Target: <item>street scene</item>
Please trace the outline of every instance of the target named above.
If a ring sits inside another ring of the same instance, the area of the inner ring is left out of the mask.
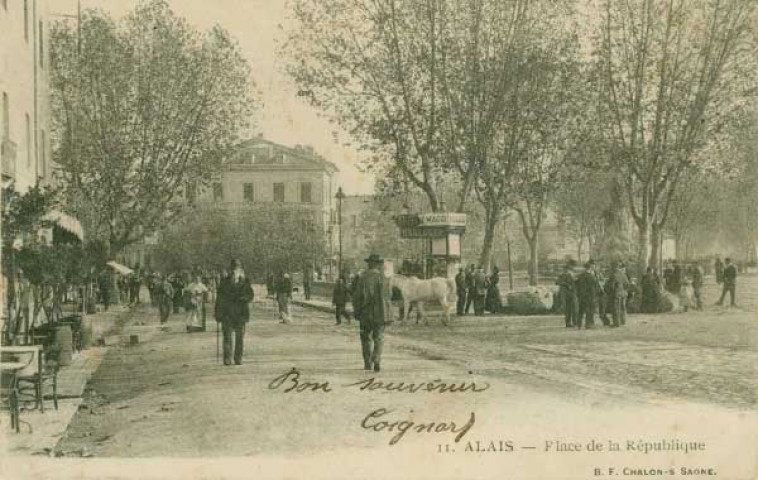
[[[738,480],[758,477],[758,29],[758,3],[739,0],[0,0],[0,154],[2,181],[2,310],[0,314],[0,478],[433,478],[594,479],[659,477]]]

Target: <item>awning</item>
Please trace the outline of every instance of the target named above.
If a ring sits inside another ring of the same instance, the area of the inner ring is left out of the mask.
[[[125,276],[133,273],[135,272],[131,269],[121,264],[114,261],[110,261],[105,264],[110,267],[120,274]]]
[[[80,241],[84,241],[84,233],[80,222],[75,218],[65,213],[55,210],[43,216],[44,220],[50,221],[56,223],[59,227],[76,236]]]

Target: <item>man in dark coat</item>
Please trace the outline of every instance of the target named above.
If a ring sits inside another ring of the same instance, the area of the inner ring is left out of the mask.
[[[719,301],[718,300],[717,305],[722,305],[728,291],[730,295],[730,304],[732,307],[736,306],[735,302],[737,269],[735,264],[732,263],[730,258],[726,258],[723,273],[723,279],[722,277],[723,287],[722,294]]]
[[[345,307],[350,298],[350,288],[343,274],[338,279],[335,285],[333,293],[332,303],[335,307],[336,325],[340,325],[342,322],[342,317],[344,316],[348,325],[350,322],[350,318],[346,311]]]
[[[724,270],[724,264],[721,259],[720,256],[717,256],[715,262],[714,268],[715,270],[716,280],[719,285],[723,282]]]
[[[474,308],[476,316],[484,316],[485,302],[487,290],[487,278],[481,266],[477,268],[477,269],[474,275]]]
[[[556,283],[559,287],[559,294],[563,305],[566,328],[574,327],[577,322],[578,310],[576,290],[575,280],[573,270],[575,265],[574,261],[571,261],[564,266],[564,272],[558,278]]]
[[[457,307],[457,315],[461,316],[465,313],[464,311],[467,299],[466,275],[463,268],[460,268],[458,273],[455,278],[457,298],[456,309]]]
[[[359,278],[353,296],[354,313],[360,324],[360,337],[365,370],[373,370],[378,373],[381,369],[381,355],[383,347],[385,322],[385,295],[384,276],[382,271],[383,259],[376,254],[371,254],[366,260],[369,268]]]
[[[215,311],[216,321],[222,323],[223,335],[223,357],[225,365],[231,365],[233,358],[234,364],[241,365],[243,356],[245,327],[250,318],[249,303],[253,301],[254,292],[250,282],[242,269],[239,261],[235,259],[231,263],[230,273],[222,279],[219,286]],[[234,348],[232,344],[232,338],[234,334]]]
[[[661,284],[656,271],[651,267],[647,267],[646,273],[642,280],[642,286],[640,310],[644,313],[659,313],[659,306],[661,299]]]
[[[578,277],[576,282],[579,312],[577,319],[576,328],[581,329],[583,319],[584,321],[585,329],[590,329],[594,328],[594,314],[597,306],[598,296],[601,289],[595,271],[595,262],[591,260],[585,264],[585,271]]]
[[[155,300],[159,309],[160,323],[162,324],[166,323],[171,313],[174,293],[171,284],[167,278],[158,278],[154,287]]]

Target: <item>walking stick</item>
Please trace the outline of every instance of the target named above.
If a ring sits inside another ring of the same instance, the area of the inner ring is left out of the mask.
[[[217,325],[216,332],[217,333],[216,336],[216,362],[219,363],[219,355],[220,357],[219,350],[219,323],[217,320],[216,325]]]

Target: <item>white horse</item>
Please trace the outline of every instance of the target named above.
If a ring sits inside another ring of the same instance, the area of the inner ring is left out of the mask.
[[[443,306],[445,316],[443,322],[444,326],[448,324],[450,317],[450,310],[456,299],[456,288],[454,279],[438,277],[426,280],[395,274],[390,279],[390,287],[398,289],[402,295],[403,307],[401,318],[401,322],[409,316],[411,307],[414,305],[418,308],[417,324],[419,319],[423,314],[423,301],[436,300]]]

